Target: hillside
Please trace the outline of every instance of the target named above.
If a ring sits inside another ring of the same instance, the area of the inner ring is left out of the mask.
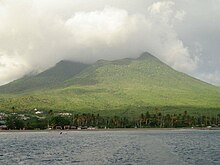
[[[83,67],[77,71],[66,68],[66,64],[61,62],[58,65],[66,71],[69,75],[61,74],[63,69],[56,71],[56,66],[36,76],[30,77],[28,81],[21,79],[4,86],[0,87],[0,91],[9,87],[8,93],[0,97],[1,102],[0,109],[5,110],[9,110],[13,105],[18,110],[30,110],[34,108],[43,109],[47,110],[51,109],[59,111],[71,111],[75,113],[82,112],[99,113],[105,115],[119,115],[134,116],[142,112],[151,111],[159,111],[163,113],[173,112],[178,113],[186,110],[190,113],[199,115],[204,114],[216,114],[220,113],[220,88],[206,83],[191,77],[183,73],[176,71],[153,56],[148,53],[144,53],[138,59],[124,59],[112,61],[99,60],[92,65],[82,65]],[[19,82],[21,84],[26,83],[27,85],[34,86],[30,90],[19,88],[19,94],[11,94],[18,91],[11,89],[8,85],[15,87],[21,87],[15,83]],[[40,77],[45,77],[46,81],[41,81],[41,85],[36,86],[30,82],[34,82]],[[62,76],[55,85],[51,85],[53,81],[58,76]],[[52,75],[54,75],[52,81],[49,81]]]
[[[36,75],[25,76],[22,78],[14,81],[8,84],[4,85],[0,87],[0,93],[21,93],[35,90],[39,90],[46,89],[54,87],[71,78],[75,75],[79,73],[88,66],[87,64],[77,63],[78,62],[65,61],[61,61],[58,63],[53,67],[43,72]]]

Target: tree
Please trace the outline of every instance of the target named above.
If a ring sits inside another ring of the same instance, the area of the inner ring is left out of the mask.
[[[66,117],[58,115],[59,116],[53,116],[51,119],[50,123],[54,126],[62,126],[63,127],[65,125],[70,125],[71,121],[72,120],[68,117]]]
[[[13,114],[13,115],[8,116],[6,119],[6,126],[10,129],[23,129],[24,127],[24,121],[20,119],[18,115]]]
[[[53,110],[49,110],[47,116],[47,125],[48,129],[50,126],[50,122],[53,115]]]
[[[15,111],[15,107],[13,105],[12,108],[11,107],[13,114]]]
[[[149,124],[150,119],[150,115],[148,111],[147,111],[145,115],[145,125],[148,126]]]
[[[25,128],[28,129],[37,129],[35,128],[42,129],[46,129],[48,124],[48,120],[46,119],[39,119],[36,117],[32,117],[26,121],[25,122]]]

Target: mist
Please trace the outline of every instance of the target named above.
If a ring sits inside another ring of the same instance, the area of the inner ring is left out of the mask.
[[[92,63],[100,59],[111,60],[119,59],[129,57],[138,57],[142,53],[146,51],[152,54],[175,69],[193,75],[197,71],[200,61],[200,52],[191,53],[192,51],[183,42],[176,31],[175,26],[183,23],[186,15],[185,11],[177,7],[175,1],[164,1],[152,2],[146,5],[144,13],[137,10],[131,12],[127,9],[109,4],[98,5],[100,1],[94,2],[98,7],[96,8],[94,4],[87,8],[79,6],[86,5],[77,1],[74,3],[70,1],[63,1],[63,4],[59,1],[37,1],[33,0],[27,1],[6,1],[2,0],[0,4],[0,37],[0,84],[4,84],[34,71],[40,72],[54,65],[61,60],[69,60],[87,63]],[[202,73],[200,77],[206,77]]]

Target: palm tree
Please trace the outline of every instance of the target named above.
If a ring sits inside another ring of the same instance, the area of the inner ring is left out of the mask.
[[[145,117],[143,113],[142,113],[139,119],[139,123],[140,129],[142,127],[142,123],[145,121]]]
[[[49,110],[48,113],[47,120],[48,130],[50,126],[50,121],[52,117],[53,113],[53,110]]]
[[[148,111],[147,111],[145,115],[145,125],[148,126],[149,124],[150,119],[150,115]]]

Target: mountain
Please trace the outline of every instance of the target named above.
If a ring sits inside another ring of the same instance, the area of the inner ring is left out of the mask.
[[[199,115],[204,114],[216,114],[220,113],[220,88],[209,84],[189,76],[183,73],[176,71],[155,57],[148,53],[143,53],[139,58],[135,59],[128,58],[119,60],[112,61],[100,60],[93,64],[89,65],[64,61],[60,62],[56,66],[37,75],[21,79],[0,87],[0,92],[4,91],[5,95],[0,95],[0,109],[4,110],[8,110],[13,106],[20,110],[30,110],[34,108],[49,110],[52,109],[56,111],[71,111],[75,113],[82,112],[91,113],[98,113],[106,115],[121,115],[134,116],[143,112],[156,110],[165,113],[171,112],[180,113],[186,110],[190,113]]]
[[[36,75],[25,76],[22,78],[14,81],[8,84],[4,85],[0,87],[0,93],[16,93],[29,92],[35,90],[41,90],[50,88],[54,87],[58,85],[79,73],[84,69],[90,65],[75,62],[67,61],[61,61],[58,63],[53,67],[43,72]]]

